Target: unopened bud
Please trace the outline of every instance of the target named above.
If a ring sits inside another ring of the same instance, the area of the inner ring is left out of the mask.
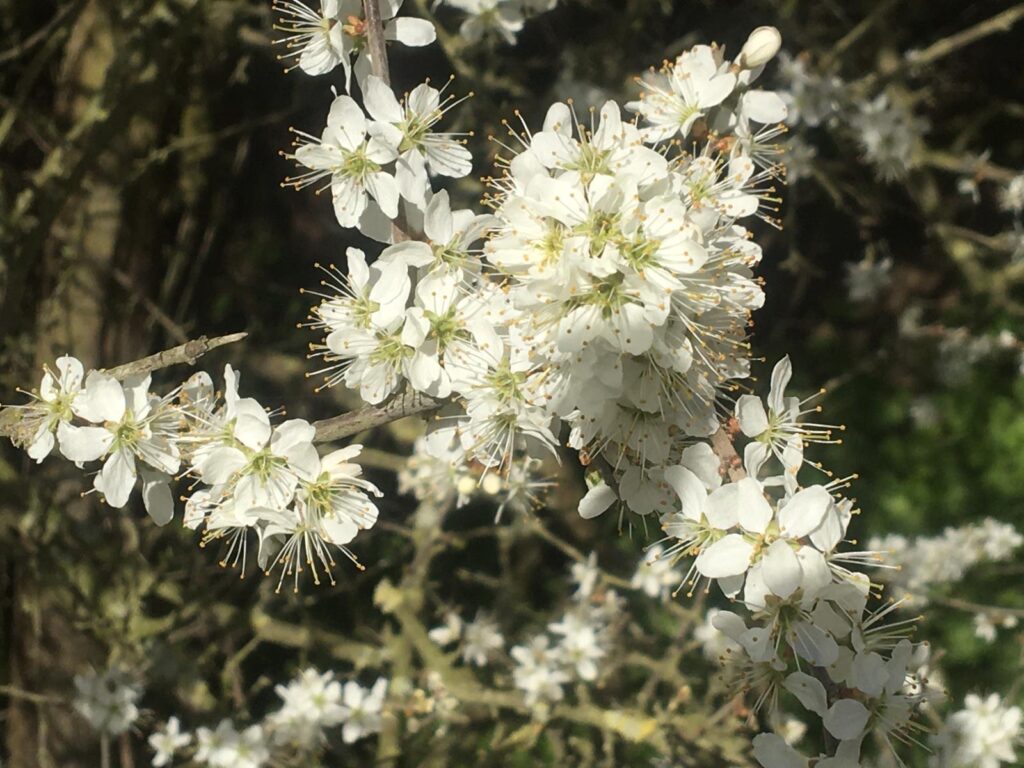
[[[757,28],[750,34],[741,51],[737,61],[744,69],[752,69],[763,65],[772,59],[780,50],[782,39],[779,30],[772,26],[762,26]]]
[[[494,496],[498,494],[502,489],[503,484],[500,477],[499,477],[493,472],[486,475],[483,479],[481,486],[484,493]]]
[[[470,495],[476,490],[477,484],[474,478],[469,476],[463,476],[457,482],[456,487],[458,492],[463,495]]]

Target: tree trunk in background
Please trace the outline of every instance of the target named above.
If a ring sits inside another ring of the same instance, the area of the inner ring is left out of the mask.
[[[88,366],[108,364],[111,335],[109,276],[117,246],[122,204],[120,190],[109,182],[120,170],[119,148],[105,143],[77,148],[81,156],[73,148],[61,159],[64,166],[53,171],[66,174],[76,165],[83,169],[64,197],[47,203],[61,206],[48,232],[41,233],[39,278],[46,287],[36,312],[35,356],[38,367],[70,351]],[[39,548],[39,557],[20,557],[15,564],[13,580],[13,643],[11,649],[12,686],[30,692],[69,691],[73,676],[92,666],[102,668],[106,662],[95,642],[71,622],[75,613],[74,598],[60,582],[58,571],[47,566],[45,549]],[[95,768],[98,758],[96,734],[64,704],[40,704],[16,698],[8,709],[7,736],[10,768]],[[110,78],[117,51],[117,32],[111,9],[94,0],[79,15],[66,42],[54,105],[61,120],[72,127],[88,120],[99,93],[116,89]],[[44,517],[55,515],[87,525],[97,521],[95,498],[80,499],[77,487],[60,489],[48,500],[52,507],[33,512]],[[125,125],[104,131],[102,138],[124,133]]]

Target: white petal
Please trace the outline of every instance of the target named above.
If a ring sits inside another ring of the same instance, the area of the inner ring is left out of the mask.
[[[796,653],[816,666],[830,666],[838,657],[838,646],[834,639],[824,630],[804,621],[799,621],[794,624],[788,638]]]
[[[203,482],[212,485],[221,485],[228,482],[232,475],[246,465],[247,461],[245,455],[236,448],[228,446],[222,446],[209,453],[200,464],[200,476]]]
[[[790,544],[785,539],[777,539],[768,549],[762,561],[762,574],[766,584],[773,594],[784,599],[790,596],[802,584],[802,571],[799,559]]]
[[[235,410],[236,414],[233,432],[236,438],[246,446],[254,450],[261,450],[267,443],[271,434],[271,428],[267,414],[261,405],[252,398],[245,398],[237,401]]]
[[[722,485],[722,477],[720,473],[721,461],[707,442],[698,442],[684,449],[680,458],[680,464],[689,469],[700,479],[708,490],[714,490]]]
[[[796,553],[801,568],[802,578],[801,588],[803,592],[802,601],[806,603],[813,600],[817,595],[819,591],[830,584],[832,579],[830,568],[822,553],[810,546],[803,546]]]
[[[685,467],[681,466],[673,466],[666,469],[664,473],[665,480],[676,492],[680,498],[682,513],[691,520],[699,520],[705,506],[707,495],[704,485],[694,473]]]
[[[347,267],[347,273],[350,284],[360,293],[368,283],[370,275],[369,269],[366,262],[365,254],[361,249],[350,247],[346,249]]]
[[[744,116],[750,119],[763,124],[783,122],[787,118],[788,110],[785,103],[777,93],[769,91],[757,90],[750,90],[741,97],[740,104],[740,109]]]
[[[431,387],[441,378],[441,368],[437,356],[430,354],[425,354],[421,351],[417,351],[414,356],[409,366],[409,380],[415,389],[428,394]]]
[[[768,401],[768,406],[775,414],[782,414],[785,409],[785,390],[792,376],[792,365],[787,354],[773,368],[771,379],[771,386]]]
[[[741,429],[746,436],[753,438],[757,437],[767,430],[769,426],[768,417],[760,398],[754,395],[743,395],[737,400],[736,409],[736,414]]]
[[[773,517],[773,510],[765,497],[761,484],[751,477],[741,479],[736,483],[737,487],[738,521],[741,527],[750,533],[764,533]]]
[[[737,575],[743,573],[748,569],[753,551],[753,545],[738,534],[729,534],[713,544],[699,555],[695,564],[700,573],[709,578],[719,578]]]
[[[369,175],[366,180],[366,188],[379,205],[384,214],[393,220],[398,214],[399,191],[395,178],[387,173],[383,172],[377,172]]]
[[[739,523],[740,487],[735,483],[730,483],[717,489],[709,495],[705,507],[705,513],[710,525],[719,529],[726,530],[734,527]]]
[[[430,44],[436,39],[436,31],[433,25],[427,20],[408,17],[398,17],[385,26],[385,38],[389,40],[395,40],[411,47],[418,47]]]
[[[773,733],[762,733],[753,738],[753,756],[763,768],[806,768],[808,761],[801,756],[779,736]]]
[[[823,718],[823,724],[830,734],[842,741],[858,738],[863,732],[869,718],[869,712],[860,702],[853,699],[840,699],[831,706]]]
[[[102,427],[76,427],[63,422],[58,426],[57,435],[59,441],[61,454],[71,461],[78,463],[97,460],[106,453],[113,440],[114,434]]]
[[[331,137],[337,140],[339,145],[351,151],[363,144],[366,134],[366,118],[361,108],[355,100],[346,95],[339,95],[332,103],[327,122]]]
[[[424,232],[433,243],[446,244],[451,240],[454,233],[452,213],[448,194],[446,190],[441,190],[432,197],[427,207],[424,223]]]
[[[76,415],[92,423],[113,422],[119,421],[125,413],[126,403],[123,388],[119,382],[109,375],[99,371],[93,371],[87,376],[85,388],[73,402],[72,408]]]
[[[756,478],[760,475],[760,472],[770,455],[770,449],[766,444],[755,441],[751,441],[744,447],[743,460],[744,467],[749,476]]]
[[[800,491],[793,496],[783,505],[778,514],[780,528],[783,535],[792,538],[802,538],[820,526],[834,504],[833,498],[823,486],[815,485]]]
[[[143,500],[145,508],[157,526],[164,526],[173,519],[174,509],[173,499],[167,476],[159,473],[149,473],[143,472]]]
[[[56,367],[60,373],[59,382],[60,387],[66,392],[75,392],[80,389],[84,376],[84,369],[82,363],[77,359],[73,357],[65,355],[56,360]]]
[[[742,618],[733,612],[727,611],[719,611],[712,619],[712,625],[732,640],[738,642],[740,637],[747,631],[747,627]]]
[[[291,419],[282,423],[275,428],[270,442],[270,446],[273,452],[278,455],[286,455],[295,448],[311,444],[315,434],[315,429],[308,421],[301,419]]]
[[[822,682],[808,674],[801,672],[795,672],[787,676],[784,687],[796,697],[806,709],[820,716],[824,716],[828,708],[827,694]]]
[[[121,508],[126,504],[136,480],[135,460],[133,455],[125,449],[121,449],[114,452],[106,461],[94,480],[94,487],[102,494],[109,505],[116,508]]]
[[[544,132],[556,132],[567,137],[571,137],[573,130],[573,125],[572,114],[568,106],[562,102],[556,102],[550,106],[545,118],[542,128]]]
[[[44,423],[39,428],[27,450],[28,456],[40,464],[52,451],[55,441],[54,434],[50,430],[48,424]]]
[[[332,518],[324,518],[321,523],[321,527],[325,540],[336,545],[344,545],[350,543],[361,530],[349,517],[336,516]]]
[[[366,86],[364,92],[364,103],[368,112],[374,119],[390,123],[400,123],[404,118],[403,111],[391,88],[375,75],[370,75],[366,80]]]
[[[581,517],[585,519],[591,519],[600,515],[608,509],[617,499],[615,491],[607,485],[603,483],[588,490],[587,494],[579,501],[578,510]]]

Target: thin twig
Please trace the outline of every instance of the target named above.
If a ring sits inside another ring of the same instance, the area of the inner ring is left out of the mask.
[[[382,21],[377,0],[363,0],[363,4],[365,13],[367,42],[373,74],[380,78],[386,84],[390,86],[390,74]]]
[[[997,15],[959,32],[937,41],[921,51],[909,53],[907,57],[909,62],[916,67],[928,65],[968,45],[993,34],[1009,31],[1017,22],[1024,18],[1024,2]]]
[[[442,403],[435,399],[417,392],[408,392],[394,398],[383,405],[366,407],[359,410],[315,422],[316,433],[314,441],[319,443],[330,442],[353,436],[365,430],[376,428],[405,417],[419,414],[439,408]]]
[[[731,482],[737,482],[747,476],[741,459],[737,453],[733,444],[733,438],[728,426],[718,428],[711,438],[712,449],[721,461],[721,471],[729,476]]]
[[[117,379],[123,379],[133,375],[147,373],[179,364],[194,364],[197,359],[215,348],[240,341],[247,337],[246,331],[212,338],[204,336],[129,363],[104,370],[108,374]]]

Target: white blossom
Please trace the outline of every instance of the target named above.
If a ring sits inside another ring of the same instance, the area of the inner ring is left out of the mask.
[[[151,764],[156,768],[160,768],[171,765],[177,753],[192,743],[192,738],[190,734],[181,731],[179,718],[171,716],[165,724],[163,729],[155,732],[148,737],[148,743],[155,753]]]
[[[86,719],[92,728],[99,732],[111,735],[118,735],[128,730],[136,721],[140,713],[137,703],[142,693],[141,687],[131,679],[125,671],[117,668],[111,668],[101,673],[91,672],[74,676],[74,683],[76,691],[73,703],[76,711]]]
[[[344,723],[342,727],[342,738],[345,743],[349,744],[379,732],[382,727],[382,713],[389,680],[382,677],[377,680],[371,688],[366,689],[354,681],[346,682],[343,687],[342,703]]]

